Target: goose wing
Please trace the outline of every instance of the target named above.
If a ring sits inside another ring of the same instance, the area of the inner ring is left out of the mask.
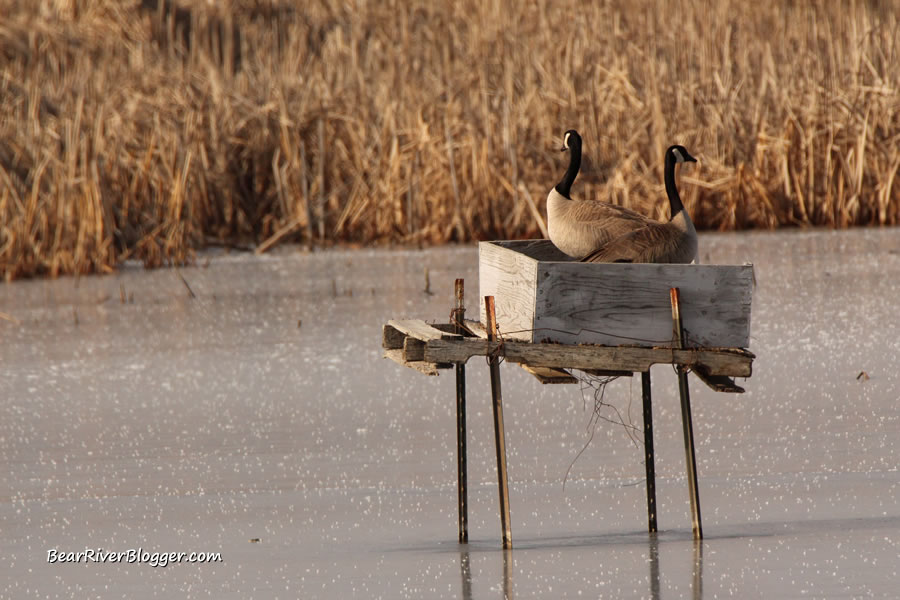
[[[557,230],[564,237],[573,242],[577,240],[588,245],[582,255],[597,249],[620,236],[645,227],[655,221],[632,210],[616,205],[598,202],[576,201],[564,206],[557,224],[562,226]]]
[[[607,229],[617,227],[622,228],[626,231],[631,231],[653,222],[653,220],[630,209],[605,202],[573,201],[567,216],[567,220]]]
[[[676,262],[676,255],[683,233],[672,227],[667,223],[651,223],[639,229],[621,235],[599,249],[585,257],[582,261],[598,263],[607,262],[650,263],[663,263]]]
[[[550,240],[562,251],[575,258],[580,258],[596,250],[622,234],[641,228],[654,221],[632,210],[608,203],[572,200],[561,195],[553,188],[547,198],[548,228]]]

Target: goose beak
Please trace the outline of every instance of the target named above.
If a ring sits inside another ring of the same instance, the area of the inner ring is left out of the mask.
[[[560,149],[561,152],[565,152],[568,148],[564,146]]]

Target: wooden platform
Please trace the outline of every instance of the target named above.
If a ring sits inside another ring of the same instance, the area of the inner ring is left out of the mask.
[[[384,326],[382,343],[386,358],[429,375],[438,375],[439,369],[452,367],[453,363],[464,363],[473,356],[486,356],[498,353],[509,362],[518,363],[544,383],[574,383],[578,380],[565,369],[575,369],[598,374],[630,374],[634,372],[648,372],[652,364],[678,364],[690,368],[705,383],[717,391],[742,392],[742,388],[727,379],[733,377],[751,377],[754,353],[738,348],[706,348],[694,349],[652,348],[632,346],[604,346],[588,344],[530,343],[517,340],[488,341],[482,323],[466,320],[465,324],[469,331],[466,335],[452,333],[453,324],[429,324],[421,320],[391,320]]]
[[[574,369],[590,375],[641,376],[649,533],[657,532],[656,499],[650,367],[654,364],[673,364],[679,384],[686,467],[694,538],[703,538],[688,376],[690,371],[715,391],[740,393],[744,391],[732,378],[751,376],[754,354],[748,351],[752,265],[738,266],[585,264],[568,261],[548,242],[494,242],[481,244],[481,322],[465,320],[464,281],[457,278],[455,285],[456,304],[447,323],[427,323],[420,319],[392,320],[383,326],[382,343],[386,358],[429,375],[437,375],[442,368],[454,368],[456,376],[459,542],[468,542],[465,363],[473,356],[486,356],[490,374],[503,548],[512,548],[500,362],[517,363],[543,383],[575,383]]]

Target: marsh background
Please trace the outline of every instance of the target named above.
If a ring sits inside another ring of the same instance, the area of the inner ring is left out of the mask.
[[[197,249],[214,245],[266,250],[280,243],[420,244],[539,236],[546,193],[560,176],[560,134],[569,127],[582,130],[589,159],[576,187],[582,197],[616,202],[662,219],[667,215],[660,175],[664,147],[683,142],[702,162],[683,178],[683,198],[698,227],[719,230],[815,225],[831,227],[898,224],[900,192],[894,183],[900,160],[898,4],[890,1],[805,2],[665,1],[352,1],[0,0],[0,272],[7,279],[38,274],[107,272],[131,257],[151,266],[189,262]]]

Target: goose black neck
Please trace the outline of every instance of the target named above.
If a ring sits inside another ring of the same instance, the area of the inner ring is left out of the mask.
[[[570,155],[570,162],[567,170],[563,178],[556,186],[556,191],[566,198],[571,199],[570,193],[571,187],[579,171],[580,167],[582,154],[580,143],[572,143],[569,149]]]
[[[670,203],[670,208],[671,218],[673,218],[684,208],[676,186],[675,175],[675,169],[676,161],[674,156],[671,152],[667,152],[665,161],[664,178],[667,195]]]

